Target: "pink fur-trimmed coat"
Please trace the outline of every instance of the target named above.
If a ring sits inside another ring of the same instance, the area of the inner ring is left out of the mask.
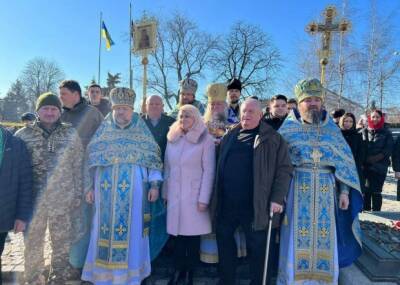
[[[215,145],[212,137],[203,123],[199,124],[190,130],[187,134],[183,134],[176,121],[171,127],[167,136],[168,140],[164,163],[165,167],[162,194],[163,198],[167,200],[167,232],[172,235],[185,235],[189,236],[206,234],[211,232],[211,223],[209,211],[201,212],[198,209],[198,202],[209,204],[213,188],[215,169]]]

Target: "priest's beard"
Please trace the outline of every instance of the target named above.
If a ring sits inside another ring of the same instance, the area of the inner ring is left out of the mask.
[[[227,116],[226,112],[221,113],[223,112],[219,113],[217,113],[213,115],[213,120],[216,120],[220,122],[226,122],[227,118]]]
[[[228,110],[226,109],[225,108],[224,112],[220,112],[212,113],[210,106],[209,108],[208,106],[206,112],[204,116],[204,120],[207,124],[208,123],[216,122],[225,124],[227,120],[228,116]]]
[[[311,124],[315,125],[319,125],[321,121],[322,117],[322,111],[317,109],[309,109],[311,110],[307,110],[306,115],[306,121]]]
[[[322,117],[322,112],[320,110],[314,109],[312,110],[310,110],[311,123],[314,125],[319,125],[321,121]]]

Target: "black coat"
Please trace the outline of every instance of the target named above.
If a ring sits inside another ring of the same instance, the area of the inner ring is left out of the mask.
[[[143,119],[150,130],[155,140],[159,146],[161,150],[161,157],[163,161],[167,143],[167,134],[169,130],[169,128],[175,121],[175,119],[169,116],[162,114],[160,120],[156,126],[152,126],[151,119],[146,115],[142,115],[142,119]]]
[[[367,129],[362,130],[363,137],[363,141],[367,143],[367,156],[366,161],[364,165],[364,170],[370,170],[377,173],[382,175],[386,175],[388,167],[390,163],[390,156],[392,155],[393,145],[393,138],[391,132],[385,127],[377,130]]]
[[[396,140],[395,144],[393,148],[392,161],[393,170],[396,172],[400,172],[400,136],[398,136]]]
[[[265,121],[261,120],[258,136],[256,137],[253,149],[253,167],[252,171],[253,181],[253,212],[254,216],[253,225],[255,230],[263,230],[267,228],[269,217],[269,212],[270,202],[274,202],[280,204],[284,204],[284,198],[288,192],[293,171],[293,167],[290,159],[288,146],[282,136],[270,127]],[[241,130],[241,125],[238,124],[226,133],[220,144],[219,155],[216,170],[215,189],[211,200],[210,213],[211,217],[215,219],[221,208],[222,193],[224,172],[227,168],[225,163],[231,147],[235,138]],[[278,214],[273,217],[272,227],[275,228],[279,226],[280,218]],[[234,171],[234,166],[230,171]]]
[[[32,174],[31,158],[24,142],[20,139],[14,136],[8,131],[0,127],[0,130],[3,134],[3,140],[4,144],[3,151],[3,157],[0,168],[0,232],[6,232],[13,229],[15,220],[18,219],[28,222],[31,217],[33,205],[32,188],[33,181]]]
[[[263,118],[264,121],[269,125],[276,131],[280,128],[287,116],[287,115],[283,118],[272,117],[271,114],[267,113],[266,113]]]
[[[363,171],[363,168],[366,160],[367,154],[367,143],[363,141],[363,137],[361,132],[356,130],[357,129],[353,129],[351,130],[342,130],[342,133],[346,141],[350,147],[356,164],[357,170],[360,180],[361,188],[363,188],[365,183]]]

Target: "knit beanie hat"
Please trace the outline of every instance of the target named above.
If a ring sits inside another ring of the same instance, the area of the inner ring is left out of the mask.
[[[36,102],[36,111],[38,111],[41,107],[51,105],[57,107],[61,112],[61,109],[62,105],[60,100],[57,96],[50,92],[46,92],[46,93],[41,94],[38,98]]]

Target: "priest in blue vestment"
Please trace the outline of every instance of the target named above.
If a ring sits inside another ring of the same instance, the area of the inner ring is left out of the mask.
[[[339,268],[352,264],[361,254],[361,232],[358,218],[358,214],[362,209],[362,195],[360,191],[360,185],[355,163],[350,148],[343,137],[339,129],[323,108],[325,90],[318,79],[307,79],[299,82],[295,88],[295,93],[299,103],[298,110],[293,110],[278,131],[288,143],[291,159],[295,169],[287,199],[286,212],[281,229],[279,272],[277,284],[284,285],[338,284]]]
[[[125,88],[114,88],[110,93],[110,98],[112,105],[112,114],[106,118],[95,134],[87,148],[87,161],[85,185],[86,199],[88,203],[94,203],[95,209],[88,252],[82,275],[82,279],[98,285],[122,284],[127,285],[139,285],[151,272],[151,254],[149,233],[151,236],[151,205],[158,199],[160,186],[162,179],[162,165],[160,149],[147,126],[137,113],[133,112],[135,95],[132,90]]]

